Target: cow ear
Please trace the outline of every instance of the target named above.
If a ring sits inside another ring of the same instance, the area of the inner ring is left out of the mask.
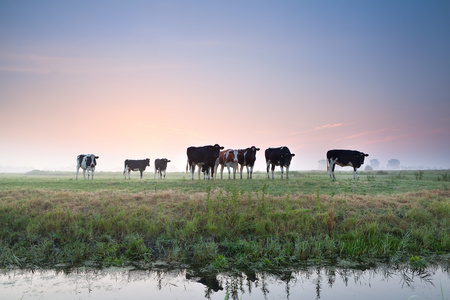
[[[225,147],[221,146],[220,149],[223,150],[224,148]]]
[[[366,157],[370,155],[369,154],[365,154]]]
[[[99,156],[95,156],[96,159],[99,159]]]
[[[256,151],[259,151],[260,149],[261,148],[256,148]]]
[[[296,155],[292,153],[291,156],[292,157],[294,157]]]

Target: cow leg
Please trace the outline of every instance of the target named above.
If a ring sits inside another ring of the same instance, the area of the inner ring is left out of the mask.
[[[280,165],[281,173],[281,180],[283,180],[283,175],[284,169],[283,165]]]
[[[288,180],[289,168],[289,166],[286,166],[286,180]]]
[[[247,172],[247,179],[252,178],[252,174],[253,168],[252,166],[247,166],[249,165],[246,166]]]
[[[83,175],[85,181],[86,179],[86,169],[83,169]]]
[[[266,162],[267,166],[266,168],[267,172],[267,178],[270,179],[269,171],[270,163],[269,161]]]
[[[200,179],[201,168],[203,168],[199,166],[198,171],[198,178],[200,181],[201,177]],[[206,171],[205,170],[205,172],[206,172]],[[206,177],[206,174],[205,175]]]
[[[76,173],[76,181],[78,179],[79,169],[79,168],[78,166]]]
[[[130,177],[131,169],[128,169],[128,177],[130,180]]]
[[[164,172],[164,176],[163,176],[165,180],[166,174],[166,170],[162,171]],[[161,172],[160,175],[161,177]]]
[[[227,167],[229,178],[228,177],[229,181],[231,178],[231,174],[230,167],[227,163]]]
[[[96,170],[92,170],[91,177],[92,181],[94,177],[94,171]]]
[[[357,178],[357,168],[354,167],[354,172],[353,179],[356,180]]]
[[[272,175],[272,179],[274,179],[274,174],[275,164],[272,164],[272,169],[271,167]]]
[[[143,175],[143,171],[142,170],[138,170],[140,171],[140,179],[142,179]]]
[[[240,165],[240,179],[242,179],[243,165]],[[239,168],[239,163],[237,167]]]
[[[190,165],[191,180],[195,180],[194,179],[195,165],[194,164]]]
[[[223,175],[224,165],[221,164],[221,170],[220,171],[221,179],[223,179]]]
[[[233,167],[233,177],[234,181],[236,178],[236,169],[238,166],[238,165],[236,162]]]
[[[329,171],[329,175],[330,179],[335,179],[334,168],[335,170],[335,165],[336,161],[332,158],[330,158],[329,163],[328,169]]]

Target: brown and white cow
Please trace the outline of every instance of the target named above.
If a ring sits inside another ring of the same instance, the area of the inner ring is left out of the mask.
[[[229,149],[220,152],[219,157],[217,163],[215,167],[216,169],[216,175],[217,173],[217,168],[219,164],[221,167],[220,173],[221,175],[221,179],[223,179],[223,171],[225,166],[227,167],[229,176],[229,179],[231,179],[230,168],[233,168],[233,179],[236,179],[236,172],[239,167],[238,160],[238,154],[239,150]]]

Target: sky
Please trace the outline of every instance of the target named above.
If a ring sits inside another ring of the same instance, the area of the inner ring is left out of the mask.
[[[75,170],[77,155],[92,153],[99,156],[96,171],[123,171],[123,160],[150,158],[153,171],[153,159],[166,157],[171,160],[168,171],[186,171],[186,147],[216,144],[229,148],[259,147],[255,169],[265,171],[264,150],[269,147],[287,146],[294,154],[290,170],[317,170],[328,149],[353,149],[368,153],[366,165],[376,158],[384,168],[389,159],[398,159],[403,167],[450,168],[450,1],[444,1],[212,1],[0,1],[0,171],[33,169],[50,170]]]

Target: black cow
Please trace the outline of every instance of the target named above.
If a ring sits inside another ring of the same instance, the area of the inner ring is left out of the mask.
[[[186,173],[188,170],[188,166],[191,174],[191,181],[194,177],[195,166],[198,165],[198,175],[200,180],[200,172],[202,169],[205,174],[205,180],[207,176],[209,180],[209,173],[211,173],[211,178],[214,179],[214,171],[221,150],[225,148],[217,144],[213,145],[208,145],[200,147],[194,147],[192,146],[187,148],[187,156],[188,158],[186,168]]]
[[[86,179],[85,174],[86,176],[86,170],[88,174],[88,179],[89,181],[90,171],[92,174],[92,180],[93,180],[96,163],[96,159],[100,158],[99,157],[92,154],[84,155],[85,154],[81,154],[77,156],[77,166],[76,181],[78,178],[79,169],[80,167],[83,169],[83,173],[84,179]]]
[[[357,180],[357,170],[364,162],[364,158],[370,155],[359,151],[351,150],[329,150],[327,153],[327,172],[329,172],[330,179],[335,179],[334,170],[336,164],[342,167],[348,166],[352,166],[354,170],[353,178]]]
[[[252,174],[254,165],[256,158],[256,151],[260,150],[261,149],[254,146],[248,148],[239,150],[238,155],[238,162],[241,166],[240,172],[240,176],[241,180],[242,178],[243,167],[246,166],[247,170],[247,179],[252,179]]]
[[[274,179],[274,172],[275,166],[281,166],[281,179],[283,179],[283,168],[286,167],[286,179],[288,179],[289,168],[292,158],[296,154],[291,153],[288,147],[283,146],[278,148],[269,148],[265,150],[265,155],[267,167],[267,173],[268,179],[270,179],[269,174],[269,167],[272,163],[272,179]]]
[[[140,171],[140,179],[142,179],[143,175],[143,173],[148,165],[149,167],[150,165],[150,160],[151,159],[147,158],[146,159],[138,160],[134,160],[126,159],[124,163],[124,169],[123,173],[126,180],[126,172],[128,172],[128,176],[130,180],[130,172],[133,171]]]
[[[166,173],[167,163],[172,161],[165,158],[161,158],[163,159],[155,159],[154,165],[155,171],[154,175],[154,179],[156,179],[156,174],[159,173],[159,179],[163,178],[162,177],[162,171],[164,174],[164,179],[166,175]]]

